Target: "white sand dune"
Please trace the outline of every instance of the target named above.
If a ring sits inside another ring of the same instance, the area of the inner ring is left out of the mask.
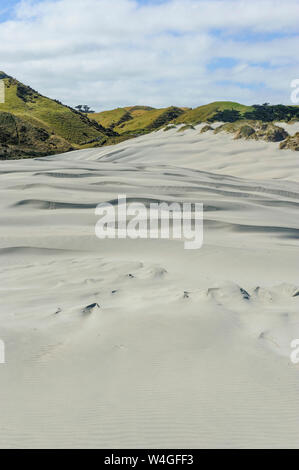
[[[0,447],[80,447],[121,448],[298,447],[299,415],[299,368],[290,361],[290,342],[299,336],[299,285],[298,256],[299,156],[295,151],[278,151],[277,144],[234,140],[227,134],[200,133],[200,125],[194,130],[178,133],[176,129],[161,131],[110,147],[75,152],[41,159],[1,162],[0,169],[0,260],[1,318],[0,335],[6,346],[6,364],[0,365]],[[204,202],[204,246],[199,250],[185,250],[182,240],[98,240],[94,231],[97,218],[93,210],[99,202],[116,200],[118,194],[126,194],[130,200]]]

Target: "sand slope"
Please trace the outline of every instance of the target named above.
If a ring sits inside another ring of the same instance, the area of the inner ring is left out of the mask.
[[[229,135],[200,134],[199,125],[195,130],[158,132],[111,147],[82,151],[35,160],[1,162],[0,171],[0,257],[1,321],[0,336],[6,343],[6,365],[0,365],[0,447],[7,447],[285,447],[298,447],[299,416],[298,401],[299,382],[298,367],[290,362],[290,341],[299,337],[298,301],[299,168],[297,152],[278,151],[276,143],[233,141]],[[204,202],[204,246],[199,250],[184,250],[182,241],[154,240],[98,240],[93,232],[97,217],[93,210],[99,202],[114,200],[120,193],[131,199]],[[99,304],[92,309],[84,308],[94,303]]]

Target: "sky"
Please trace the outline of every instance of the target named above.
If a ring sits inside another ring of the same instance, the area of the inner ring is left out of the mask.
[[[36,89],[41,93],[69,105],[87,104],[97,111],[138,104],[159,107],[174,105],[195,107],[212,101],[227,100],[253,104],[265,102],[291,104],[291,82],[299,77],[299,0],[75,0],[0,0],[0,69]]]

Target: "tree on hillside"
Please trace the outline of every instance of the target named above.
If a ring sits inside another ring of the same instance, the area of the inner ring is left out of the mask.
[[[95,111],[91,110],[91,108],[87,105],[79,105],[75,107],[79,112],[87,114],[91,113],[95,113]]]
[[[288,106],[280,104],[276,105],[262,104],[264,105],[253,105],[253,111],[247,112],[244,115],[245,119],[260,120],[264,122],[283,121],[288,121],[294,119],[299,119],[299,108],[294,106]]]
[[[223,122],[234,122],[241,119],[241,115],[239,111],[237,110],[231,109],[227,109],[225,110],[216,112],[210,119],[207,120],[210,122],[218,122],[216,121]]]

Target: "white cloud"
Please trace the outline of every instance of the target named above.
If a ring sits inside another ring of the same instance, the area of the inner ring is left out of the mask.
[[[217,99],[231,99],[249,103],[261,101],[290,102],[290,82],[299,75],[298,54],[299,39],[295,36],[299,14],[299,0],[276,1],[278,0],[173,0],[144,5],[132,0],[49,0],[36,3],[24,0],[16,6],[14,20],[0,23],[0,45],[1,69],[36,88],[43,93],[72,105],[84,102],[98,109],[133,104],[144,104],[162,106],[173,104],[193,106]],[[239,63],[230,67],[211,69],[210,63],[214,58],[233,58]]]

